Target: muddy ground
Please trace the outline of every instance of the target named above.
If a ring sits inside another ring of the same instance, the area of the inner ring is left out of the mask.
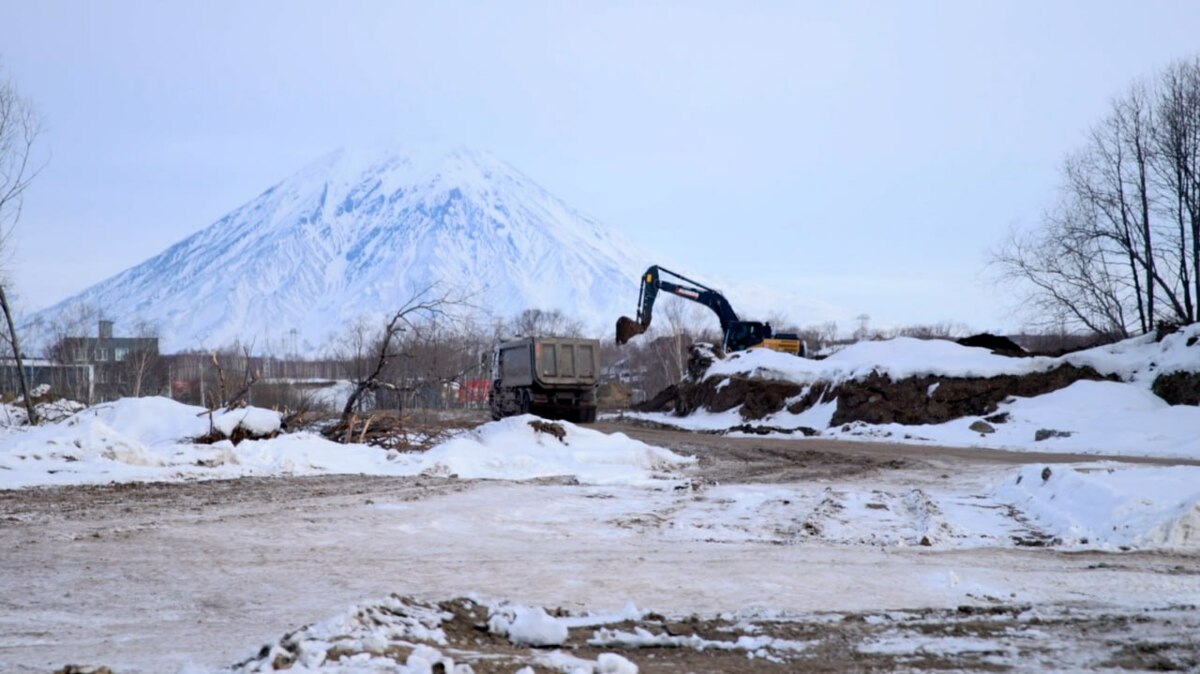
[[[172,672],[188,664],[211,668],[251,661],[262,646],[293,630],[394,592],[410,601],[458,607],[444,626],[458,661],[471,663],[476,672],[510,672],[527,663],[544,672],[544,650],[515,647],[477,628],[484,616],[467,596],[513,600],[566,614],[618,609],[629,600],[654,613],[601,634],[597,629],[573,629],[565,651],[591,660],[603,652],[619,653],[647,672],[686,672],[1074,669],[1186,670],[1200,668],[1200,609],[1200,557],[1193,553],[1154,551],[1120,553],[1008,547],[961,550],[667,540],[643,526],[598,541],[590,532],[589,504],[632,497],[634,490],[587,488],[562,479],[518,483],[448,479],[328,476],[0,491],[0,672],[50,672],[70,663],[110,666],[114,672]],[[1005,465],[1094,461],[1093,457],[804,439],[732,438],[610,424],[597,424],[701,459],[686,477],[695,484],[778,484],[850,479],[921,485],[968,478]],[[913,580],[932,577],[973,578],[1030,589],[1027,595],[930,593]],[[755,635],[777,640],[760,652],[710,645]],[[639,627],[663,638],[653,647],[624,642],[620,636]],[[1109,587],[1145,600],[1109,603]]]

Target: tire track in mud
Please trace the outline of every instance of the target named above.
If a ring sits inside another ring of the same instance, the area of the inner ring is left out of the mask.
[[[640,423],[635,420],[605,420],[590,426],[609,433],[619,432],[647,443],[666,447],[712,461],[718,474],[713,478],[724,481],[735,476],[750,482],[757,476],[761,481],[787,482],[793,477],[819,477],[823,471],[830,476],[853,474],[857,467],[859,472],[910,467],[913,463],[937,466],[1054,464],[1110,461],[1142,465],[1200,465],[1200,459],[1017,451],[986,448],[857,441],[816,437],[742,437],[706,434]],[[789,466],[811,454],[816,454],[814,466]]]

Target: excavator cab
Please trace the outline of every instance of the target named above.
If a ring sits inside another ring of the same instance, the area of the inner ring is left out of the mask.
[[[723,347],[726,353],[745,350],[762,343],[772,337],[772,332],[769,324],[757,321],[736,321],[729,324],[724,334]]]

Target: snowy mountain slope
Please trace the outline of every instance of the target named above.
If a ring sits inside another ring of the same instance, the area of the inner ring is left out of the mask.
[[[94,307],[123,327],[144,319],[160,327],[164,350],[222,346],[236,341],[287,345],[295,329],[301,351],[315,352],[352,319],[378,317],[403,303],[414,289],[434,283],[475,293],[473,300],[503,318],[527,308],[559,309],[586,322],[593,330],[609,330],[616,317],[634,308],[640,271],[658,260],[624,238],[577,213],[514,168],[486,153],[463,149],[441,151],[386,148],[365,151],[339,150],[313,163],[211,225],[144,262],[55,305],[35,316],[49,321],[75,304]]]

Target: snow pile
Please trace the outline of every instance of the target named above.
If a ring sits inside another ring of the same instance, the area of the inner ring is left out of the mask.
[[[252,437],[265,437],[280,431],[282,418],[278,412],[261,408],[248,407],[214,413],[212,421],[214,428],[227,437],[232,437],[239,428]]]
[[[43,422],[52,422],[61,420],[85,408],[84,404],[64,398],[52,401],[34,402],[35,411]],[[0,403],[0,429],[26,425],[28,421],[28,413],[24,404],[23,398],[19,398],[10,403]]]
[[[767,349],[754,349],[732,354],[710,367],[706,376],[742,375],[765,379],[775,379],[804,383],[823,381],[835,383],[851,379],[860,379],[874,372],[897,379],[930,375],[952,377],[992,377],[1004,375],[1017,375],[1049,370],[1060,364],[1061,360],[1047,357],[1017,358],[996,355],[986,349],[963,346],[948,340],[923,340],[899,336],[890,340],[857,342],[822,360],[810,360]]]
[[[1135,382],[1148,388],[1158,374],[1182,371],[1200,372],[1200,327],[1199,323],[1185,327],[1157,342],[1151,334],[1054,358],[1048,357],[1019,358],[996,355],[987,349],[963,346],[948,340],[925,340],[903,337],[879,341],[863,341],[848,346],[822,360],[809,360],[766,349],[754,349],[732,354],[710,366],[706,376],[739,375],[804,383],[822,381],[835,383],[851,379],[862,379],[873,372],[890,376],[893,380],[924,376],[967,378],[986,378],[1046,371],[1062,365],[1089,366],[1105,375],[1115,375],[1124,381]]]
[[[561,645],[568,639],[569,631],[566,624],[549,615],[540,607],[528,607],[521,605],[510,605],[499,608],[489,616],[488,625],[489,632],[508,638],[513,644],[538,647],[557,646]]]
[[[374,672],[397,674],[427,674],[439,665],[446,673],[465,674],[472,670],[441,651],[447,644],[446,635],[441,626],[451,615],[433,606],[394,596],[382,602],[353,608],[348,613],[290,632],[275,643],[263,646],[256,656],[223,671],[232,674],[248,674],[280,670],[357,673]]]
[[[1158,375],[1179,372],[1200,372],[1200,323],[1186,326],[1156,342],[1153,334],[1144,335],[1119,342],[1066,355],[1061,360],[1080,366],[1090,366],[1102,373],[1116,375],[1124,381],[1133,382],[1149,387]]]
[[[0,488],[138,481],[162,481],[280,475],[337,474],[406,475],[427,474],[468,478],[523,479],[552,476],[572,476],[580,482],[603,484],[652,484],[669,471],[695,463],[693,459],[641,443],[621,434],[608,435],[560,421],[563,440],[535,431],[529,424],[538,418],[526,415],[486,424],[466,436],[453,439],[424,453],[401,453],[358,444],[338,444],[312,433],[294,433],[259,440],[280,430],[279,413],[258,408],[247,408],[213,414],[212,427],[228,436],[240,429],[251,437],[236,444],[228,440],[203,445],[192,441],[211,432],[207,410],[162,398],[124,399],[90,408],[58,423],[15,429],[0,438]]]
[[[569,634],[567,623],[582,625],[605,625],[621,621],[620,616],[555,619],[542,608],[503,603],[484,606],[469,599],[455,599],[437,605],[395,595],[381,602],[357,606],[342,615],[298,629],[257,650],[256,656],[221,672],[225,674],[253,674],[285,670],[336,673],[425,674],[440,671],[450,674],[467,674],[475,669],[461,660],[487,666],[487,671],[535,672],[527,663],[575,674],[637,674],[639,667],[616,653],[600,653],[595,661],[576,657],[560,650],[495,652],[484,640],[470,638],[463,643],[461,634],[474,634],[474,621],[482,610],[489,614],[488,630],[506,637],[517,646],[552,647],[566,644]]]
[[[532,415],[521,415],[483,425],[467,435],[453,439],[412,458],[420,467],[420,472],[438,475],[456,475],[462,478],[494,478],[519,480],[555,476],[574,476],[581,482],[593,484],[649,484],[662,473],[694,464],[695,458],[681,456],[662,448],[651,446],[619,433],[607,434],[565,422],[555,422],[565,433],[561,440],[548,433],[536,431],[530,424],[540,419]]]
[[[1087,454],[1200,458],[1200,408],[1180,405],[1171,406],[1140,385],[1103,381],[1078,381],[1063,389],[1032,398],[1015,398],[999,406],[995,414],[990,415],[992,432],[982,433],[972,429],[971,425],[983,420],[978,417],[966,417],[935,425],[853,425],[847,429],[828,429],[827,435],[895,441],[918,441],[941,445],[986,447],[1015,450],[1069,452]]]
[[[1012,503],[1020,509],[1045,533],[1061,540],[1063,545],[1116,549],[1161,547],[1200,549],[1200,467],[1183,466],[1167,467],[1122,468],[1100,465],[1089,467],[1028,465],[1023,467],[995,489],[995,497]]]
[[[1055,358],[1043,357],[1017,358],[996,355],[983,348],[963,346],[950,341],[904,338],[853,344],[818,362],[762,348],[736,353],[712,364],[706,377],[737,377],[794,383],[804,388],[784,405],[804,400],[818,383],[836,386],[876,374],[889,376],[893,382],[920,377],[976,379],[1037,374],[1065,366],[1094,368],[1100,374],[1120,378],[1120,382],[1079,380],[1063,388],[1031,398],[1010,397],[985,417],[967,416],[936,424],[869,424],[861,421],[832,425],[840,401],[833,399],[817,403],[793,415],[785,409],[755,420],[753,424],[774,430],[817,429],[825,436],[1024,450],[1063,451],[1092,454],[1200,458],[1200,407],[1168,404],[1150,391],[1156,377],[1163,374],[1200,371],[1200,324],[1185,327],[1159,341],[1148,335]],[[664,413],[637,413],[633,416],[694,430],[726,430],[746,424],[740,405],[723,412],[709,413],[701,409],[684,418]],[[940,383],[935,381],[913,404],[934,406]],[[718,393],[729,380],[717,384]]]

